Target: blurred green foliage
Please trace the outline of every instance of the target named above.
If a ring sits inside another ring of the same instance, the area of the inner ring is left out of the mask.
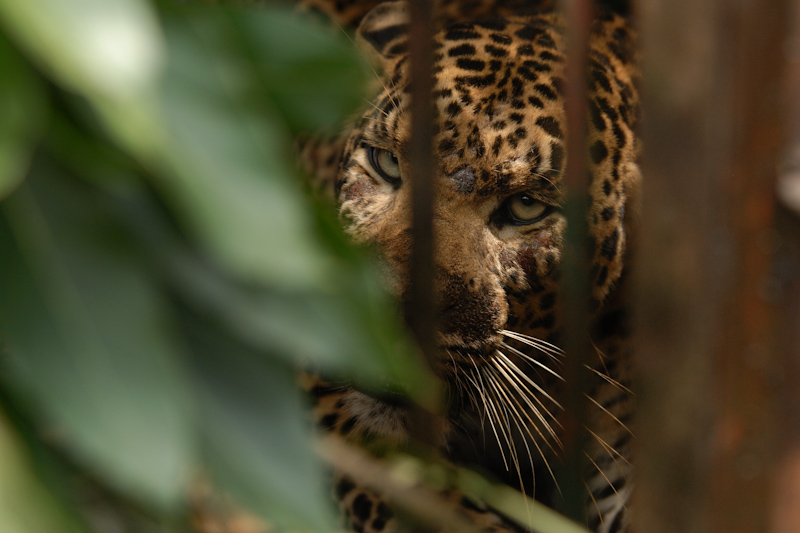
[[[418,398],[426,391],[408,341],[369,261],[346,245],[325,209],[311,207],[292,159],[292,134],[333,126],[357,108],[368,73],[345,36],[320,27],[288,9],[272,6],[249,9],[142,0],[0,0],[0,475],[0,532],[91,531],[77,479],[88,480],[146,517],[152,531],[184,531],[190,487],[201,473],[250,509],[285,528],[325,531],[336,527],[322,468],[311,447],[310,426],[295,384],[295,371],[306,363],[374,385],[399,388]]]

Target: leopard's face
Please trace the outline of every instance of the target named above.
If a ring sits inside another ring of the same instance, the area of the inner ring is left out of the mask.
[[[552,13],[534,17],[500,19],[451,26],[436,35],[435,108],[436,203],[435,208],[436,280],[440,311],[438,337],[441,375],[458,389],[490,387],[479,381],[491,373],[509,375],[515,387],[553,392],[558,371],[553,352],[533,348],[522,336],[557,344],[560,320],[558,307],[559,279],[566,220],[563,214],[566,127],[563,95],[564,43],[559,16]],[[379,94],[348,139],[337,181],[338,200],[348,233],[357,241],[377,246],[385,261],[389,286],[403,302],[408,297],[408,271],[411,249],[411,188],[407,155],[410,127],[407,58],[404,29],[407,14],[402,3],[390,3],[375,10],[362,22],[359,33],[374,47],[385,71]],[[590,234],[595,245],[591,268],[594,298],[599,304],[607,299],[621,276],[627,235],[626,210],[638,184],[634,127],[632,83],[624,68],[625,34],[616,39],[593,39],[589,131],[591,182]],[[530,357],[531,368],[547,367],[555,371],[515,372]],[[616,53],[607,43],[619,43]],[[488,394],[517,394],[500,390]]]

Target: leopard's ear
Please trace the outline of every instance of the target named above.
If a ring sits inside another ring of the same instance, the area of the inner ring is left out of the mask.
[[[365,48],[382,64],[390,62],[407,53],[408,35],[408,25],[410,18],[408,4],[404,1],[394,1],[381,4],[370,11],[363,19],[357,29],[356,36]]]

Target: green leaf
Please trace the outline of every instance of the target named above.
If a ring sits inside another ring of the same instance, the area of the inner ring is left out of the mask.
[[[142,189],[145,182],[141,166],[126,153],[110,142],[107,137],[78,122],[62,109],[58,109],[51,113],[48,134],[46,141],[46,148],[65,170],[77,178],[88,182],[102,189],[118,196],[124,196]],[[87,111],[85,104],[78,107],[78,111]],[[68,109],[75,114],[76,110]]]
[[[40,81],[6,40],[4,36],[0,34],[0,103],[0,200],[8,195],[24,178],[37,138],[43,125],[46,101]]]
[[[406,330],[402,325],[402,319],[396,310],[398,306],[397,302],[388,297],[381,283],[376,265],[364,263],[358,267],[351,269],[345,281],[346,292],[342,298],[351,305],[351,313],[345,316],[361,329],[359,333],[371,342],[371,350],[368,356],[378,360],[388,379],[383,382],[361,383],[368,387],[379,387],[403,392],[420,405],[433,411],[441,409],[441,400],[438,382],[424,362],[422,357]],[[358,381],[362,374],[353,368],[352,374]]]
[[[374,318],[365,322],[366,309],[370,302],[362,300],[363,294],[333,294],[256,289],[242,286],[221,277],[198,264],[182,261],[181,265],[173,264],[173,281],[193,307],[211,312],[238,338],[253,346],[279,356],[296,365],[310,363],[317,369],[332,372],[365,382],[398,382],[393,366],[388,362],[406,347],[400,344],[404,338],[397,328],[388,331],[373,327]],[[373,311],[389,316],[388,307],[379,307]],[[401,345],[390,347],[389,354],[380,355],[393,341]],[[383,332],[389,337],[380,338]]]
[[[120,143],[150,162],[158,152],[164,133],[160,123],[157,108],[156,89],[164,61],[163,38],[151,3],[146,0],[0,0],[0,24],[4,25],[8,35],[23,50],[59,85],[88,99],[109,131]]]
[[[366,63],[344,31],[335,31],[295,12],[273,6],[264,7],[230,12],[232,17],[259,72],[268,96],[285,119],[296,129],[317,130],[337,126],[349,114],[364,104],[365,89],[369,71]]]
[[[322,466],[312,450],[310,424],[296,389],[294,372],[290,366],[272,360],[234,340],[208,322],[187,315],[184,320],[185,330],[193,353],[201,399],[202,426],[206,464],[217,488],[230,493],[237,502],[275,524],[291,530],[331,531],[335,520]]]
[[[166,318],[160,298],[138,259],[138,253],[113,218],[106,213],[99,198],[66,177],[42,158],[36,163],[27,184],[3,203],[0,219],[0,252],[3,258],[0,277],[0,322],[9,347],[7,384],[47,422],[48,429],[79,459],[117,488],[145,502],[167,508],[182,501],[188,468],[193,458],[191,417],[186,392],[186,383],[165,326]]]
[[[0,20],[14,39],[30,53],[65,86],[91,96],[100,96],[117,100],[130,100],[151,89],[158,73],[162,59],[162,45],[156,20],[149,2],[142,0],[0,0]]]
[[[520,492],[506,485],[491,483],[479,474],[470,470],[457,468],[456,486],[462,492],[473,496],[508,516],[518,523],[535,531],[541,531],[551,533],[589,533],[585,527],[569,519],[538,501],[529,498]]]
[[[270,285],[319,286],[327,276],[330,259],[318,246],[309,209],[293,176],[290,163],[292,152],[286,131],[274,114],[253,104],[251,96],[256,79],[234,50],[226,49],[226,40],[218,35],[226,30],[224,17],[186,15],[169,23],[167,33],[170,52],[169,67],[163,90],[164,111],[172,141],[163,147],[170,166],[157,183],[181,219],[221,263],[245,280]]]
[[[23,443],[6,418],[4,414],[0,413],[0,531],[7,533],[49,532],[58,533],[77,533],[86,531],[66,514],[35,474],[32,467],[33,461],[25,449]]]
[[[129,196],[124,210],[130,223],[165,273],[170,284],[186,306],[203,311],[205,316],[211,317],[231,335],[257,350],[259,354],[269,353],[297,366],[309,364],[316,369],[359,382],[362,386],[404,391],[424,405],[429,406],[433,380],[418,358],[396,312],[396,303],[382,290],[376,265],[350,247],[348,253],[342,253],[341,264],[330,284],[322,290],[289,290],[278,287],[266,288],[243,284],[212,267],[179,238],[165,218],[147,198]]]

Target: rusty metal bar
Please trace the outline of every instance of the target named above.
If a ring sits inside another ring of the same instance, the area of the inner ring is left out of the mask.
[[[410,2],[411,19],[408,36],[409,42],[411,92],[411,136],[409,144],[409,174],[412,193],[412,253],[410,262],[408,315],[411,329],[430,368],[434,369],[437,365],[436,323],[438,315],[436,305],[434,277],[434,224],[435,182],[437,167],[433,152],[433,109],[431,97],[433,86],[432,3],[426,0],[415,0]],[[435,444],[433,420],[423,409],[414,411],[410,425],[410,430],[415,439],[430,446]]]
[[[564,499],[564,514],[581,523],[585,521],[585,489],[582,479],[584,460],[583,452],[585,409],[584,394],[588,388],[584,366],[588,361],[591,345],[589,334],[589,300],[591,292],[589,265],[591,257],[588,245],[589,174],[587,165],[586,118],[587,114],[586,91],[586,68],[593,9],[591,0],[569,0],[565,2],[567,37],[567,58],[565,77],[566,81],[567,155],[565,182],[567,197],[564,211],[568,220],[563,258],[562,306],[564,314],[564,347],[567,354],[565,377],[567,385],[563,404],[565,408],[564,441],[566,455],[561,480],[561,488]]]

